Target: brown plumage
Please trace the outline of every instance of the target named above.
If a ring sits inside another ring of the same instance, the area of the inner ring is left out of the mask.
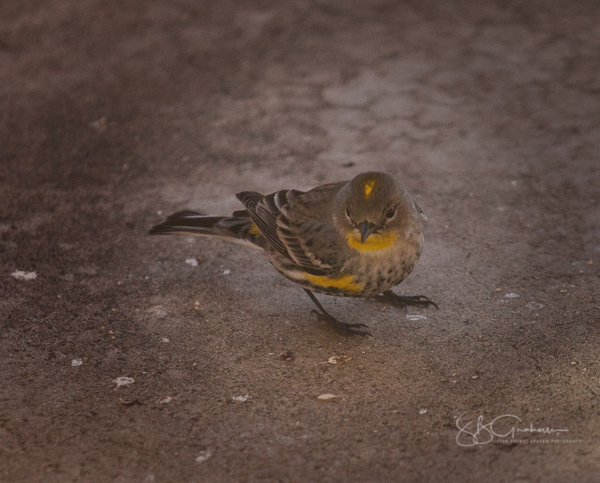
[[[371,334],[360,329],[364,324],[347,324],[338,321],[326,312],[312,292],[338,296],[375,297],[399,305],[437,306],[425,296],[401,297],[390,291],[410,274],[421,254],[423,239],[423,212],[411,199],[405,188],[393,176],[376,172],[366,172],[349,181],[323,185],[306,192],[294,190],[282,190],[265,196],[255,192],[243,192],[236,194],[246,209],[234,212],[232,217],[209,216],[190,211],[177,212],[151,230],[149,234],[186,234],[218,237],[250,246],[262,252],[278,272],[303,288],[320,310],[319,317],[344,333]]]

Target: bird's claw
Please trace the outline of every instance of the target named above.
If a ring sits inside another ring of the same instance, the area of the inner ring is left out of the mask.
[[[322,313],[314,309],[310,313],[316,315],[318,320],[325,322],[339,332],[346,336],[350,335],[373,336],[370,332],[359,330],[357,329],[363,327],[368,329],[368,326],[366,324],[358,323],[347,323],[341,322],[336,319],[332,316],[326,313]]]
[[[401,296],[396,294],[390,290],[384,292],[380,295],[376,297],[377,301],[390,303],[393,305],[404,308],[406,310],[408,305],[418,306],[425,307],[433,306],[437,309],[439,309],[438,305],[427,297],[423,295],[409,296]]]

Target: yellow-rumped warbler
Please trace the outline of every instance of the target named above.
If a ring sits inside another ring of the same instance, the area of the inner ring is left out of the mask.
[[[398,296],[389,289],[401,282],[410,274],[421,254],[423,242],[423,212],[412,200],[406,189],[393,176],[379,172],[365,172],[351,180],[323,185],[306,192],[294,190],[282,190],[268,195],[247,191],[236,195],[247,209],[234,212],[231,217],[210,216],[191,211],[182,211],[169,216],[165,222],[152,228],[150,234],[173,234],[213,236],[248,245],[262,252],[279,273],[302,287],[319,309],[318,317],[344,333],[372,335],[359,327],[368,327],[362,323],[351,324],[340,322],[325,311],[312,292],[338,296],[357,297],[372,297],[404,307],[408,305],[438,306],[424,296]]]

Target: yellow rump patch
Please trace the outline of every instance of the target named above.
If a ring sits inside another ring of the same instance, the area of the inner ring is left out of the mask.
[[[347,242],[350,247],[360,251],[375,251],[384,250],[392,246],[396,242],[398,238],[396,234],[392,232],[383,235],[376,233],[372,234],[366,239],[364,243],[361,243],[360,238],[360,233],[357,231],[349,233],[346,237]]]
[[[254,236],[261,234],[256,224],[252,223],[251,228],[250,226],[249,233]]]
[[[348,275],[335,278],[324,276],[317,276],[306,273],[303,273],[306,279],[315,285],[326,288],[331,287],[350,292],[360,292],[364,288],[364,284],[360,283],[354,281],[354,277],[352,275]]]
[[[375,180],[371,180],[366,182],[365,181],[364,188],[365,198],[367,201],[376,183],[376,181]]]

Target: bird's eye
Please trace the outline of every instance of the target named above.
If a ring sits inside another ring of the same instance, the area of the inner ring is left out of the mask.
[[[347,207],[345,211],[345,214],[348,219],[351,220],[351,214],[349,208]]]
[[[388,219],[392,219],[396,214],[396,209],[395,207],[391,207],[386,211],[385,216]]]

